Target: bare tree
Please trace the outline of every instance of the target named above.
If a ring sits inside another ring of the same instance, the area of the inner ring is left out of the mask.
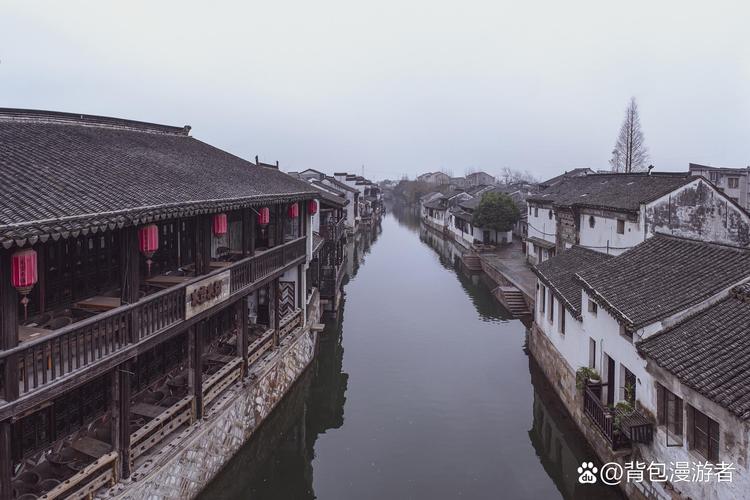
[[[522,171],[514,169],[508,167],[504,167],[500,176],[499,177],[505,185],[510,185],[524,183],[529,183],[533,184],[538,182],[534,175],[529,172],[528,170]]]
[[[610,162],[613,171],[626,173],[637,172],[646,170],[648,158],[648,150],[645,145],[644,137],[641,127],[636,99],[632,97],[626,111],[626,115],[618,136],[612,155]]]

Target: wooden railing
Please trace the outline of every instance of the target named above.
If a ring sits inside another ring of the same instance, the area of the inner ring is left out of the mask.
[[[135,303],[114,309],[62,328],[47,336],[21,344],[13,348],[0,352],[0,373],[18,373],[18,390],[14,388],[12,379],[4,381],[4,400],[9,401],[124,350],[129,345],[155,335],[184,321],[185,315],[185,290],[191,283],[202,280],[229,270],[231,274],[231,294],[238,293],[276,272],[305,255],[306,238],[302,237],[258,254],[176,286],[148,296]]]
[[[625,435],[615,428],[614,421],[614,416],[610,409],[603,403],[598,395],[594,393],[593,388],[601,384],[593,385],[587,384],[584,390],[584,412],[602,433],[612,449],[615,450],[629,446],[629,441]]]
[[[298,308],[293,312],[289,314],[280,320],[279,327],[279,338],[282,339],[291,332],[302,325],[302,310]]]
[[[322,224],[320,229],[320,233],[323,238],[330,241],[338,241],[342,236],[346,230],[344,218],[340,218],[336,223],[330,224]]]
[[[113,486],[117,479],[117,475],[116,471],[117,467],[118,456],[117,452],[113,451],[104,455],[71,477],[61,483],[48,492],[39,497],[40,500],[51,500],[60,498],[73,499],[79,499],[92,498],[94,492],[105,486]]]

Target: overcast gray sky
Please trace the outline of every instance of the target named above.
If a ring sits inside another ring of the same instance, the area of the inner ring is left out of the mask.
[[[468,2],[405,1],[341,2],[136,2],[4,2],[0,9],[0,106],[45,109],[107,115],[192,127],[194,136],[249,159],[258,154],[266,161],[280,161],[284,170],[313,169],[361,171],[377,179],[446,168],[461,176],[470,166],[496,174],[505,166],[547,177],[573,167],[606,168],[630,95],[637,97],[651,162],[660,170],[685,170],[689,161],[740,167],[750,164],[750,38],[747,27],[749,8],[741,2],[604,1]]]

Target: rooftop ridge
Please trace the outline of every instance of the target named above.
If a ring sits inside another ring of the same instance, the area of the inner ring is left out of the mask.
[[[11,108],[0,108],[0,121],[43,123],[62,125],[73,125],[86,126],[153,133],[188,136],[191,128],[188,124],[183,127],[173,126],[133,120],[103,116],[54,111]]]
[[[729,250],[733,250],[739,253],[750,253],[750,248],[737,246],[725,243],[703,240],[676,235],[656,231],[653,237],[657,237],[682,241],[698,245],[714,247]],[[637,246],[631,247],[636,249]]]

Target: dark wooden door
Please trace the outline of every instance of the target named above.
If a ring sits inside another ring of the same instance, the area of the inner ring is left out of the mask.
[[[608,357],[607,374],[607,404],[612,405],[614,404],[615,388],[614,382],[615,380],[615,362],[612,358]]]

